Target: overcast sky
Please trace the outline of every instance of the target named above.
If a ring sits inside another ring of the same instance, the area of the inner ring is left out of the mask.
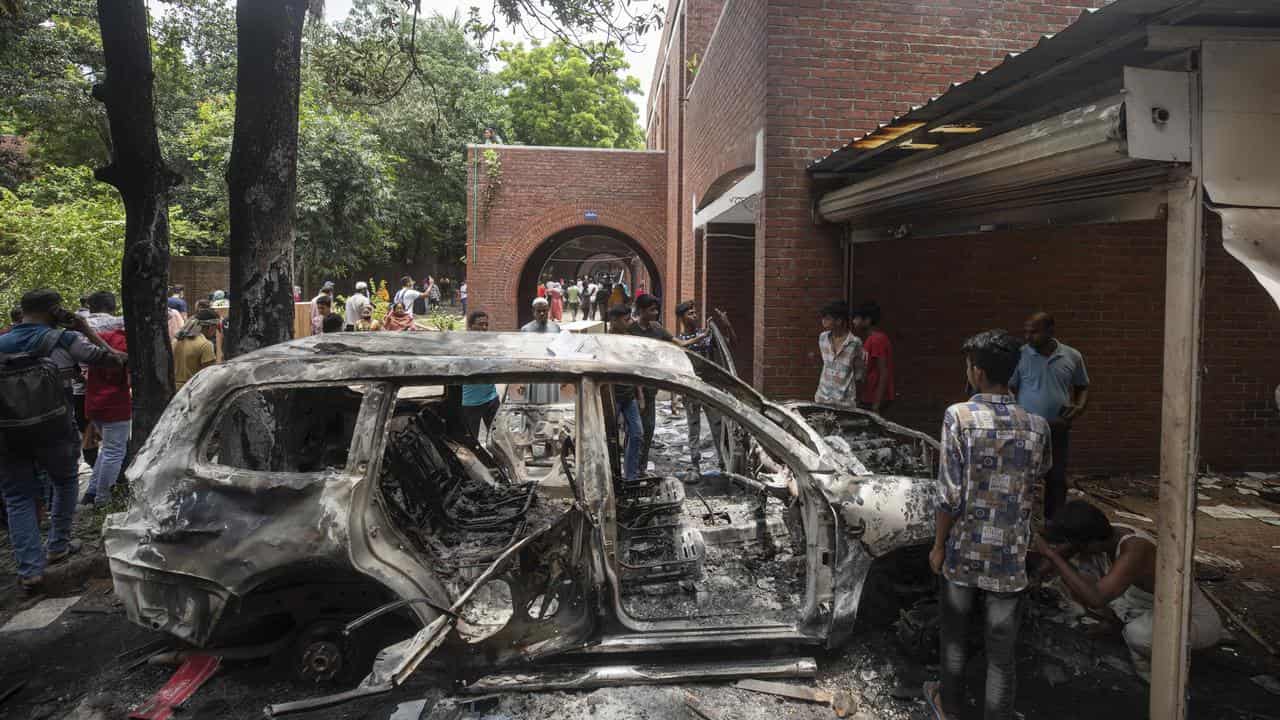
[[[640,115],[639,119],[642,126],[646,123],[645,108],[660,39],[660,31],[655,31],[646,35],[637,45],[643,47],[640,52],[626,51],[626,57],[631,66],[629,73],[640,80],[642,92],[640,96],[632,96]],[[422,9],[424,14],[433,14],[452,15],[455,11],[464,19],[468,16],[470,7],[476,4],[475,0],[423,0]],[[345,17],[351,9],[352,0],[325,0],[325,16],[328,21],[335,22]],[[520,28],[502,33],[499,39],[529,42],[529,38]]]

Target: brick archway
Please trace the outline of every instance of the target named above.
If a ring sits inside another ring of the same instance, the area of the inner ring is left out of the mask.
[[[513,275],[516,279],[515,290],[517,317],[517,325],[522,325],[532,319],[531,299],[535,296],[540,274],[548,261],[562,248],[584,240],[602,241],[616,248],[619,243],[637,255],[651,283],[646,291],[661,296],[662,292],[662,275],[657,261],[637,240],[612,228],[596,224],[580,224],[561,231],[547,238],[528,255],[518,274]],[[636,288],[636,279],[628,278],[634,292]]]
[[[468,262],[469,310],[484,310],[490,317],[490,326],[496,330],[515,330],[521,313],[520,284],[522,272],[538,252],[558,236],[584,228],[595,234],[625,239],[637,254],[651,260],[660,272],[653,274],[666,288],[671,286],[667,276],[666,158],[663,152],[512,146],[484,146],[484,151],[497,155],[501,184],[494,196],[486,197],[485,189],[490,180],[487,171],[476,178],[476,167],[471,167],[473,190],[469,195]],[[473,160],[480,149],[472,147]]]

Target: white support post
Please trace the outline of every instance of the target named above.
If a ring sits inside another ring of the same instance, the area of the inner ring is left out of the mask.
[[[1201,158],[1200,82],[1198,72],[1192,79],[1192,160],[1190,173],[1169,191],[1167,227],[1166,274],[1158,539],[1149,717],[1165,720],[1181,720],[1186,717],[1186,690],[1189,673],[1189,649],[1187,644],[1195,535],[1196,470],[1198,461],[1201,350],[1204,270],[1203,205]]]

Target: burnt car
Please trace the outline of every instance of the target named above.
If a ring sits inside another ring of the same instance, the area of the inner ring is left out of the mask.
[[[343,664],[343,641],[376,615],[400,615],[418,629],[382,651],[361,688],[371,692],[400,683],[434,652],[470,687],[495,687],[485,676],[501,668],[529,668],[566,653],[580,660],[630,653],[841,645],[849,637],[861,608],[883,601],[894,585],[868,579],[920,562],[932,537],[932,491],[938,448],[934,439],[863,412],[771,403],[720,365],[652,339],[604,335],[475,333],[329,334],[274,346],[204,370],[178,393],[127,473],[135,495],[127,511],[108,516],[103,530],[115,588],[132,620],[201,647],[260,638],[266,625],[299,639],[302,667],[316,679],[332,679]],[[636,483],[623,483],[613,388],[624,384],[655,392],[660,427],[652,471]],[[712,448],[695,446],[720,469],[692,476],[679,443],[680,405],[692,402],[721,420]],[[462,388],[493,383],[504,393],[498,419],[482,440],[469,435],[461,418]]]

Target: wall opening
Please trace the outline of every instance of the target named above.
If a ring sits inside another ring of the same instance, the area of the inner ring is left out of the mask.
[[[543,242],[530,256],[521,272],[517,291],[518,325],[523,325],[532,320],[531,301],[536,297],[538,283],[550,279],[569,282],[583,276],[615,283],[620,276],[634,295],[638,289],[662,297],[662,281],[657,265],[640,244],[627,234],[608,227],[596,225],[583,225],[560,231]]]

